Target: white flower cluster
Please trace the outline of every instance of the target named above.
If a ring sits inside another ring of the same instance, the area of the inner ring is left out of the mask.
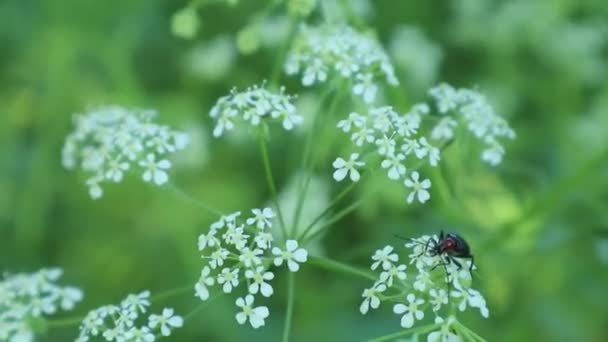
[[[371,108],[366,116],[356,113],[350,113],[347,119],[339,121],[337,127],[346,133],[351,135],[351,140],[357,148],[372,147],[370,153],[381,158],[380,166],[387,171],[387,175],[389,179],[402,182],[410,191],[407,197],[407,202],[412,203],[416,198],[420,203],[424,203],[431,198],[428,189],[432,186],[430,179],[421,179],[419,173],[413,170],[408,173],[406,166],[412,160],[418,160],[436,167],[440,159],[440,150],[429,143],[425,137],[418,134],[423,115],[429,112],[428,106],[424,104],[416,104],[407,114],[399,114],[390,107]],[[358,161],[359,153],[352,153],[349,159],[338,158],[332,163],[335,170],[333,176],[336,181],[342,181],[349,173],[351,180],[355,182],[359,180],[360,176],[357,168],[363,166],[364,162]]]
[[[411,250],[409,257],[409,266],[399,263],[399,256],[391,245],[376,251],[372,258],[371,269],[380,273],[377,281],[362,293],[363,301],[360,307],[360,313],[365,314],[371,309],[376,309],[384,302],[393,302],[393,312],[401,317],[400,325],[404,328],[412,328],[417,321],[423,320],[426,312],[430,311],[435,317],[435,323],[441,324],[441,330],[430,333],[428,337],[428,341],[451,341],[448,335],[454,330],[449,328],[456,323],[455,318],[448,315],[457,309],[462,312],[469,308],[477,308],[484,318],[490,317],[486,302],[481,293],[471,288],[472,279],[469,269],[471,264],[469,259],[459,259],[460,267],[451,262],[447,263],[441,255],[435,255],[430,251],[433,243],[430,239],[437,241],[437,236],[423,236],[405,243],[405,247]]]
[[[145,182],[152,182],[157,185],[162,185],[168,181],[167,171],[171,166],[170,160],[164,159],[166,155],[185,148],[188,144],[189,138],[187,134],[172,130],[167,126],[155,124],[152,120],[156,116],[156,112],[151,110],[131,110],[118,106],[108,106],[95,109],[84,115],[79,115],[74,118],[75,130],[67,136],[62,153],[62,165],[68,169],[74,169],[78,167],[92,175],[86,182],[89,188],[89,193],[93,199],[99,198],[104,194],[100,184],[107,181],[118,183],[122,181],[124,174],[133,167],[139,167],[142,178]]]
[[[297,240],[287,240],[284,249],[275,246],[271,229],[274,212],[269,208],[251,210],[253,215],[242,222],[238,222],[241,213],[237,212],[221,217],[219,221],[212,224],[208,233],[199,236],[198,248],[207,264],[202,269],[200,278],[194,287],[196,296],[205,302],[210,296],[209,288],[215,285],[219,286],[224,293],[230,293],[244,282],[247,286],[247,295],[237,298],[236,305],[242,310],[236,314],[236,319],[239,324],[245,324],[248,320],[252,327],[257,329],[265,324],[265,319],[270,315],[267,306],[254,306],[254,295],[260,295],[267,298],[272,296],[274,291],[270,281],[274,279],[274,273],[268,270],[272,264],[279,266],[285,263],[291,273],[299,270],[300,264],[307,261],[308,253],[305,249],[299,248]]]
[[[62,270],[57,268],[41,269],[37,273],[28,274],[20,273],[6,276],[0,283],[0,341],[17,341],[26,342],[34,340],[34,331],[30,324],[33,318],[41,318],[55,313],[59,310],[72,310],[77,302],[82,300],[83,294],[80,289],[68,286],[64,287],[59,286],[55,283],[62,276]]]
[[[371,103],[375,100],[378,89],[378,78],[383,75],[389,84],[397,85],[398,81],[395,75],[394,68],[384,50],[376,40],[366,35],[359,33],[349,26],[323,26],[315,28],[304,26],[287,58],[285,69],[288,74],[293,75],[302,72],[302,85],[307,86],[327,81],[331,73],[335,73],[340,76],[350,80],[353,84],[353,93],[362,97],[366,103]]]
[[[454,113],[460,114],[468,130],[478,139],[486,145],[482,153],[481,159],[493,166],[499,164],[502,160],[505,150],[499,140],[504,138],[515,139],[515,133],[504,119],[498,115],[487,101],[485,96],[474,90],[465,88],[457,89],[447,84],[443,83],[429,90],[430,96],[434,98],[438,110],[441,114]],[[446,116],[433,128],[431,135],[433,139],[439,140],[452,138],[454,134],[454,130],[458,125],[458,120],[453,119],[452,117]]]
[[[80,327],[80,333],[75,342],[85,342],[91,339],[98,340],[102,338],[106,341],[114,341],[121,342],[125,341],[140,342],[152,342],[163,336],[170,336],[172,329],[183,327],[183,318],[174,314],[174,310],[170,308],[164,308],[161,315],[149,314],[146,324],[137,319],[145,316],[150,304],[150,291],[144,291],[138,294],[130,294],[118,305],[106,305],[89,312],[83,320]]]
[[[255,85],[242,92],[233,89],[229,95],[221,97],[210,111],[210,116],[217,122],[213,132],[214,137],[221,137],[225,132],[233,129],[238,121],[243,121],[257,127],[266,118],[282,122],[282,125],[285,130],[291,130],[302,123],[303,119],[296,111],[296,107],[292,103],[293,96],[287,95],[283,87],[278,94],[269,91],[262,86]]]

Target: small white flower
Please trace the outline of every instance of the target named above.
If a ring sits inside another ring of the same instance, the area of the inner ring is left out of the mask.
[[[356,167],[362,167],[366,163],[358,161],[359,153],[352,153],[348,161],[341,158],[337,158],[331,165],[336,169],[333,174],[333,178],[337,181],[341,181],[346,178],[349,173],[351,181],[356,182],[360,179],[360,174]]]
[[[223,248],[218,248],[212,253],[211,254],[209,258],[211,259],[209,263],[209,264],[213,270],[214,269],[218,267],[223,265],[225,261],[229,254],[228,250],[227,250]]]
[[[405,158],[404,154],[399,153],[395,155],[390,155],[385,159],[381,162],[381,167],[388,170],[388,178],[392,180],[397,180],[401,177],[405,175],[406,171],[406,167],[401,163]]]
[[[183,326],[183,318],[174,314],[174,310],[170,308],[164,308],[162,314],[163,315],[150,315],[149,320],[148,326],[153,329],[160,325],[160,331],[163,336],[170,336],[172,328],[179,328]]]
[[[385,156],[392,155],[394,152],[396,143],[394,139],[390,138],[383,134],[383,138],[377,139],[375,143],[378,147],[378,153],[381,155]]]
[[[424,300],[419,298],[417,299],[414,294],[408,294],[406,298],[409,303],[407,305],[399,303],[394,306],[393,309],[394,313],[399,315],[403,314],[401,321],[401,326],[404,328],[411,328],[414,324],[415,320],[420,320],[424,318],[424,312],[418,309],[419,306],[424,303]]]
[[[144,313],[150,305],[150,291],[144,291],[138,294],[131,294],[126,297],[121,303],[121,307],[126,310]]]
[[[142,178],[145,182],[153,181],[157,185],[162,185],[168,181],[168,175],[165,170],[169,169],[171,167],[171,163],[165,159],[156,162],[156,158],[154,154],[151,153],[147,155],[146,160],[139,161],[140,166],[145,169]]]
[[[272,253],[277,256],[274,260],[274,264],[277,266],[281,266],[284,261],[287,263],[288,267],[291,272],[297,272],[299,269],[299,263],[303,263],[307,261],[308,252],[302,248],[298,248],[298,242],[295,240],[286,240],[286,249],[282,250],[277,247],[272,248]]]
[[[442,289],[430,289],[429,294],[431,298],[429,302],[432,306],[432,310],[436,312],[440,310],[441,306],[442,306],[448,303],[448,295],[446,290]]]
[[[381,300],[377,295],[387,290],[387,286],[382,283],[375,283],[373,287],[363,291],[362,296],[364,299],[360,306],[360,312],[365,315],[369,310],[369,308],[376,309],[379,307]]]
[[[443,117],[439,122],[431,131],[431,138],[435,140],[447,139],[452,139],[454,136],[454,129],[459,124],[455,120],[450,117]]]
[[[274,239],[273,235],[270,232],[260,231],[256,234],[254,240],[258,248],[265,250],[271,247],[272,243]]]
[[[108,170],[106,173],[106,178],[113,181],[118,183],[122,180],[124,171],[128,170],[129,168],[129,163],[125,162],[121,162],[120,159],[113,159],[108,162]]]
[[[247,268],[252,267],[252,265],[258,265],[262,262],[260,257],[263,253],[264,252],[260,249],[256,249],[258,248],[252,250],[247,247],[245,247],[240,250],[239,261],[243,263]]]
[[[415,155],[420,159],[421,159],[428,155],[429,159],[430,166],[437,166],[440,158],[440,153],[439,149],[433,146],[428,143],[425,137],[421,137],[419,140],[419,147],[415,151]]]
[[[375,98],[378,89],[377,85],[373,81],[373,75],[370,73],[366,73],[364,74],[357,74],[356,77],[357,82],[353,88],[353,93],[356,95],[363,95],[363,101],[369,104],[373,102]]]
[[[252,213],[254,214],[254,217],[248,218],[246,221],[248,225],[256,225],[258,229],[263,229],[266,227],[271,227],[271,220],[276,216],[271,208],[266,208],[260,209],[256,209],[252,209]]]
[[[251,295],[247,295],[244,299],[239,297],[236,301],[236,305],[242,309],[242,311],[236,314],[236,319],[239,324],[245,324],[248,319],[253,328],[256,329],[262,326],[266,323],[264,321],[269,315],[269,309],[265,306],[253,307],[254,301],[254,297]]]
[[[327,78],[327,67],[324,65],[322,60],[318,58],[313,60],[311,65],[304,70],[304,75],[301,83],[305,86],[309,86],[313,85],[316,81],[320,82],[324,82]]]
[[[151,342],[155,341],[155,336],[151,333],[149,328],[147,327],[144,327],[140,328],[133,328],[126,333],[125,336],[126,339],[131,342]]]
[[[210,274],[211,271],[209,267],[205,266],[202,270],[199,280],[195,285],[195,295],[199,297],[203,302],[209,298],[209,293],[208,286],[214,286],[215,280]]]
[[[274,279],[274,274],[271,272],[265,272],[264,266],[259,266],[254,270],[250,269],[246,270],[245,274],[246,278],[253,280],[249,287],[249,293],[253,294],[257,294],[258,290],[264,297],[268,297],[272,296],[273,292],[273,288],[270,284],[265,282]]]
[[[441,317],[437,316],[435,319],[435,323],[438,324],[444,323],[440,330],[431,332],[427,337],[427,342],[458,342],[462,341],[460,337],[452,332],[450,328],[454,321],[455,321],[454,317],[450,317],[446,322]]]
[[[375,270],[380,264],[384,270],[389,270],[394,262],[398,262],[398,256],[396,253],[392,253],[394,249],[392,246],[388,245],[382,249],[376,251],[372,258],[375,262],[371,266],[371,270]]]
[[[380,281],[386,283],[389,287],[393,285],[393,281],[395,277],[396,278],[400,280],[405,280],[407,276],[407,275],[405,271],[407,267],[407,266],[402,264],[397,266],[391,264],[390,268],[388,270],[384,271],[380,274]]]
[[[218,276],[217,279],[218,284],[222,285],[223,283],[222,290],[226,293],[230,293],[234,287],[238,286],[239,282],[238,277],[239,268],[235,268],[233,271],[228,268],[224,268]]]
[[[464,289],[457,287],[457,289],[451,292],[451,297],[457,298],[461,298],[458,307],[459,310],[462,311],[466,310],[468,304],[469,306],[479,308],[481,315],[485,318],[489,318],[489,310],[487,309],[486,302],[481,293],[473,289]]]
[[[202,234],[199,236],[198,243],[198,247],[199,251],[202,251],[208,247],[213,247],[221,245],[219,240],[215,235],[217,230],[211,229],[210,230],[207,234]]]
[[[420,182],[419,179],[420,177],[418,171],[413,171],[410,177],[412,179],[407,179],[403,182],[405,186],[412,189],[407,198],[407,203],[412,203],[416,195],[419,203],[424,203],[430,199],[430,194],[427,189],[431,188],[431,182],[429,179],[425,179]]]

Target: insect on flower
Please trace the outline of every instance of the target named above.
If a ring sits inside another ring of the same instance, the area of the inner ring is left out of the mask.
[[[425,255],[431,257],[436,257],[440,260],[429,270],[433,270],[439,266],[443,266],[446,272],[447,283],[450,284],[448,267],[452,264],[455,265],[458,270],[462,269],[462,263],[458,259],[470,259],[469,272],[472,277],[472,271],[475,266],[474,261],[474,257],[471,253],[469,245],[464,238],[457,234],[451,232],[445,233],[441,230],[439,234],[440,235],[428,237],[425,242],[418,239],[405,238],[406,240],[419,245],[424,246],[420,255],[419,256]]]

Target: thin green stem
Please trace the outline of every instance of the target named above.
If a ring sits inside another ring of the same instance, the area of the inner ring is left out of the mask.
[[[343,189],[329,204],[303,231],[299,236],[298,240],[307,235],[312,228],[344,197],[353,189],[357,182],[351,182],[348,186]]]
[[[455,324],[457,327],[464,331],[464,333],[470,336],[472,340],[473,341],[486,342],[486,340],[470,329],[461,323],[457,321],[456,320]]]
[[[303,156],[301,169],[307,171],[304,175],[305,179],[302,186],[299,189],[299,196],[298,196],[294,221],[294,231],[298,231],[303,205],[313,173],[315,159],[315,155],[311,151],[313,141],[316,141],[313,138],[320,129],[322,118],[331,117],[335,111],[340,99],[340,95],[335,95],[329,106],[328,115],[322,115],[320,111],[322,107],[320,106],[316,113],[306,139],[305,148]],[[323,95],[321,103],[323,103],[331,88],[328,88],[327,93]]]
[[[222,213],[218,210],[196,199],[172,183],[169,183],[167,186],[168,189],[172,190],[173,193],[177,195],[184,200],[210,213],[218,216],[222,216]]]
[[[277,193],[271,169],[265,138],[262,136],[260,136],[260,148],[261,152],[267,181],[269,189],[270,189],[273,202],[276,208],[282,233],[285,240],[287,240],[289,236],[288,237],[287,231],[283,217],[282,211],[279,205]]]
[[[359,199],[347,207],[338,212],[328,219],[321,225],[316,228],[316,230],[312,230],[307,236],[303,237],[302,243],[303,245],[307,242],[312,240],[324,232],[324,229],[331,227],[334,223],[338,221],[359,207],[360,204],[363,203],[363,199]]]
[[[76,325],[82,322],[84,315],[80,315],[82,316],[75,317],[71,317],[59,319],[50,320],[46,320],[46,325],[48,328],[52,328],[67,327]]]
[[[421,334],[429,332],[434,330],[438,328],[443,324],[440,323],[438,324],[434,324],[426,325],[411,329],[404,330],[387,335],[376,338],[369,340],[369,342],[376,342],[391,341],[399,337],[416,334]]]
[[[223,293],[222,293],[207,300],[207,301],[199,303],[196,307],[191,310],[190,312],[183,316],[185,322],[191,318],[197,313],[201,311],[202,309],[215,300],[223,295]]]
[[[339,273],[349,274],[361,278],[368,280],[376,281],[378,277],[370,272],[345,264],[341,262],[322,257],[314,256],[310,256],[307,263],[327,270],[341,272]]]
[[[283,332],[282,341],[284,342],[288,342],[291,330],[292,321],[295,298],[295,272],[288,272],[287,291],[287,307],[285,317],[285,324]]]
[[[158,293],[152,296],[151,297],[151,301],[158,301],[175,296],[176,295],[180,295],[190,291],[194,293],[194,286],[192,285],[187,285],[189,286],[185,286],[171,289],[161,292]]]

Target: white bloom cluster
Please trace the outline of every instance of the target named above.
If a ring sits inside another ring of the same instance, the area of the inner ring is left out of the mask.
[[[55,313],[59,310],[72,310],[77,302],[82,300],[83,294],[80,289],[68,286],[64,287],[59,286],[55,283],[62,276],[62,270],[58,268],[49,268],[30,274],[19,273],[6,276],[0,283],[0,341],[17,341],[26,342],[34,340],[34,331],[30,324],[33,318],[41,318]]]
[[[304,26],[287,58],[285,69],[288,74],[293,75],[302,72],[302,85],[307,86],[327,81],[331,73],[335,74],[350,80],[353,84],[353,93],[362,97],[366,103],[371,103],[375,100],[378,87],[378,77],[383,75],[389,84],[397,85],[398,81],[395,75],[394,68],[384,50],[376,40],[366,35],[359,33],[349,26],[327,26],[313,28]]]
[[[443,83],[429,90],[430,96],[434,98],[438,110],[441,114],[454,113],[458,113],[466,125],[467,129],[486,146],[482,152],[482,160],[492,165],[496,165],[500,163],[505,152],[505,149],[499,140],[504,138],[515,139],[515,133],[504,119],[495,113],[494,109],[487,101],[485,96],[474,90],[465,88],[457,89],[447,84]],[[458,121],[448,116],[446,116],[434,127],[431,134],[432,138],[437,140],[444,139],[450,139],[454,134],[454,130],[458,125]]]
[[[243,121],[250,124],[255,127],[259,126],[265,118],[282,122],[282,125],[285,130],[291,130],[302,123],[303,119],[296,111],[296,107],[292,103],[293,96],[287,95],[283,86],[278,94],[269,91],[262,86],[255,85],[240,93],[234,88],[229,95],[219,98],[217,102],[212,108],[210,112],[210,117],[217,122],[212,134],[216,137],[222,136],[225,132],[233,129],[238,121]]]
[[[133,167],[138,167],[145,182],[152,182],[157,185],[162,185],[168,181],[167,171],[171,166],[170,160],[164,159],[166,155],[185,148],[188,144],[189,138],[187,134],[172,130],[167,126],[155,124],[152,120],[156,116],[156,112],[151,110],[131,110],[118,106],[108,106],[95,109],[83,115],[79,115],[74,118],[75,130],[67,136],[62,153],[62,165],[68,169],[74,169],[78,167],[92,175],[86,182],[89,188],[89,193],[93,199],[99,198],[104,194],[100,184],[106,181],[121,182],[125,173]]]
[[[451,341],[446,334],[451,334],[451,326],[455,324],[455,318],[448,315],[456,310],[464,311],[468,308],[478,308],[483,317],[489,317],[489,312],[485,300],[479,291],[474,290],[471,286],[472,280],[469,268],[471,264],[469,259],[459,259],[460,267],[451,262],[447,263],[442,257],[431,252],[432,239],[436,240],[438,236],[423,236],[405,243],[405,247],[412,251],[409,255],[409,266],[399,263],[399,256],[393,247],[389,245],[375,252],[372,258],[371,270],[379,272],[379,277],[372,287],[364,290],[362,294],[363,301],[360,307],[360,313],[365,314],[371,309],[377,309],[382,302],[393,302],[393,312],[401,317],[400,325],[404,328],[412,328],[417,321],[423,320],[426,312],[430,311],[435,317],[435,323],[442,323],[441,330],[430,333],[428,337],[428,341]]]
[[[89,312],[83,320],[80,327],[80,333],[75,342],[85,342],[91,339],[121,342],[125,341],[140,342],[152,342],[163,336],[170,336],[172,329],[183,327],[183,318],[174,314],[173,308],[164,308],[161,315],[149,314],[146,325],[139,317],[144,317],[150,305],[150,291],[144,291],[137,294],[130,294],[118,305],[106,305]]]
[[[236,319],[239,324],[245,324],[248,320],[252,327],[257,329],[265,324],[265,319],[270,315],[267,306],[254,306],[254,295],[260,295],[267,298],[272,296],[274,291],[270,281],[274,279],[274,273],[268,270],[272,264],[279,266],[285,264],[292,273],[299,270],[300,264],[307,261],[308,253],[305,249],[299,248],[297,240],[287,240],[284,248],[280,248],[275,245],[273,236],[271,232],[272,222],[275,215],[271,208],[251,209],[253,215],[239,223],[240,212],[235,212],[221,217],[219,221],[212,224],[208,233],[199,236],[198,248],[206,262],[201,272],[200,278],[194,287],[196,296],[205,302],[210,296],[210,287],[217,285],[225,293],[230,293],[243,283],[247,284],[247,295],[237,298],[236,305],[242,310],[236,314]]]
[[[414,160],[419,160],[418,164],[427,162],[432,166],[436,166],[440,159],[440,150],[429,143],[425,137],[418,133],[422,118],[430,110],[426,104],[417,104],[407,113],[401,115],[388,106],[369,109],[367,116],[356,113],[350,113],[347,119],[339,121],[337,127],[346,133],[351,135],[351,140],[356,148],[372,147],[370,153],[381,158],[380,166],[387,171],[387,175],[389,179],[402,182],[410,191],[407,197],[407,202],[412,203],[416,198],[420,203],[424,203],[431,197],[428,189],[432,186],[430,179],[421,179],[419,173],[413,170],[409,172],[405,165]],[[364,162],[358,161],[359,153],[352,153],[348,161],[338,157],[333,163],[335,171],[333,176],[336,181],[342,181],[349,173],[351,180],[355,182],[359,180],[360,176],[357,168],[363,166]]]

